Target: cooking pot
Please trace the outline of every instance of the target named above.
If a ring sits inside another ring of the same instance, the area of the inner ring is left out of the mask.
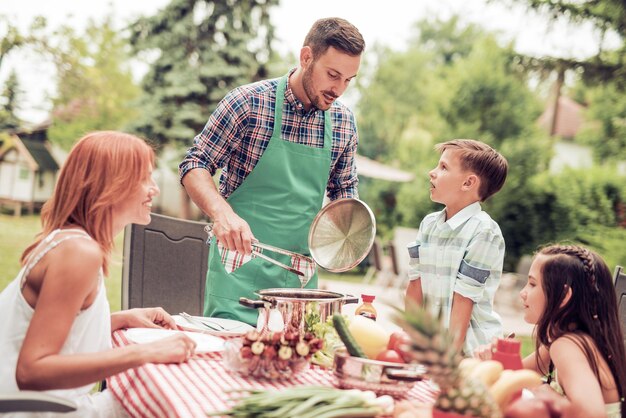
[[[281,326],[285,332],[292,331],[300,333],[307,331],[309,327],[318,322],[323,322],[336,313],[341,313],[342,306],[347,303],[358,303],[359,299],[353,296],[325,290],[292,288],[261,289],[254,292],[261,299],[253,300],[243,297],[238,300],[240,304],[247,307],[260,309],[257,327],[259,331],[267,329],[274,331],[280,331]],[[283,320],[277,325],[271,323],[276,316]]]

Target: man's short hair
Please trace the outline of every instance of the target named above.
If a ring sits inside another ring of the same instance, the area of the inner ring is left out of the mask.
[[[508,167],[508,162],[501,154],[486,144],[477,140],[467,139],[457,139],[438,144],[434,147],[441,153],[448,149],[459,150],[459,155],[463,169],[475,173],[480,179],[480,183],[479,196],[481,201],[484,201],[499,191],[503,186],[507,177]]]
[[[325,18],[317,20],[313,25],[305,38],[303,46],[309,46],[312,51],[314,60],[325,53],[329,47],[333,47],[342,52],[352,56],[360,56],[365,47],[365,42],[359,30],[345,19],[333,17],[335,18]]]

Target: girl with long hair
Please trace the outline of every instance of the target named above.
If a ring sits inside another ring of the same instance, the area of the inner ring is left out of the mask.
[[[53,194],[41,210],[42,231],[21,257],[22,268],[16,278],[0,294],[0,349],[3,359],[0,363],[0,391],[5,393],[28,389],[48,391],[75,400],[79,410],[69,416],[125,416],[125,412],[107,391],[90,395],[93,383],[120,372],[149,362],[162,363],[186,361],[194,352],[195,343],[183,334],[148,344],[138,344],[116,349],[111,349],[111,331],[132,327],[153,327],[176,328],[173,319],[161,308],[134,309],[110,314],[103,278],[107,275],[114,237],[129,223],[149,224],[153,197],[160,193],[152,177],[154,151],[139,137],[119,132],[106,131],[88,134],[75,144],[62,168]]]
[[[529,271],[527,283],[520,293],[524,308],[524,321],[535,324],[536,351],[523,360],[524,367],[548,376],[548,382],[554,391],[566,396],[569,406],[562,417],[592,417],[624,418],[626,414],[624,399],[626,388],[626,357],[622,330],[618,314],[617,301],[610,269],[599,255],[583,247],[570,245],[550,245],[540,250],[535,256]],[[479,358],[490,358],[491,347],[481,347]],[[548,399],[544,390],[541,399]]]
[[[555,390],[567,396],[578,417],[625,417],[624,399],[626,386],[626,357],[614,286],[609,268],[598,254],[579,246],[551,245],[540,250],[532,263],[527,284],[521,291],[521,297],[524,304],[524,320],[536,324],[536,351],[524,360],[525,367],[549,374],[548,380]]]

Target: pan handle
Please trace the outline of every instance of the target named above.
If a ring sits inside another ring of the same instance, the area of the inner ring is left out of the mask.
[[[359,298],[349,294],[345,294],[342,300],[342,302],[345,304],[352,304],[359,303]]]
[[[258,308],[269,307],[271,306],[271,302],[263,300],[254,300],[247,298],[243,297],[239,297],[239,304],[246,307],[251,308]]]
[[[386,368],[384,372],[385,376],[391,380],[400,381],[415,382],[423,380],[425,377],[424,370],[416,369],[409,370],[400,368]]]

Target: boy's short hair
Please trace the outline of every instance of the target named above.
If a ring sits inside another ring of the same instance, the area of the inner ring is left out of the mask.
[[[353,56],[360,56],[365,47],[365,43],[361,34],[357,28],[346,20],[338,17],[320,19],[315,22],[306,36],[303,45],[311,48],[315,60],[323,55],[329,47],[333,47],[343,53]]]
[[[436,144],[435,149],[441,153],[448,149],[456,150],[460,151],[459,155],[463,169],[475,173],[480,179],[479,197],[481,202],[486,200],[500,190],[503,186],[507,177],[508,167],[508,162],[501,154],[486,144],[477,140],[467,139],[456,139],[442,143]]]

